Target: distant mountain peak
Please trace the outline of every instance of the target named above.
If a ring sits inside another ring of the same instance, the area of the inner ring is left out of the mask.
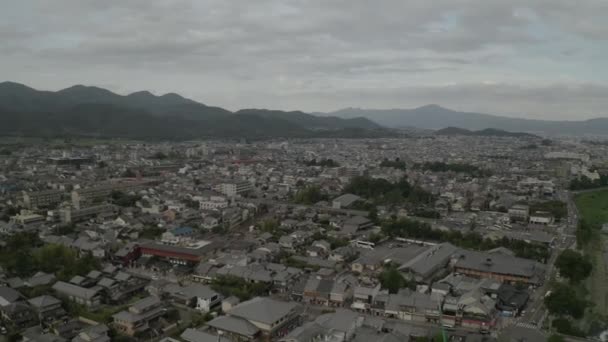
[[[140,91],[134,92],[126,96],[131,97],[156,97],[155,95],[148,91],[144,90],[145,91]]]
[[[436,111],[451,111],[451,110],[436,104],[429,104],[417,108],[417,110],[423,110],[427,111],[431,110]]]
[[[23,84],[15,82],[9,81],[2,81],[4,82],[0,82],[0,88],[5,89],[27,90],[35,90]]]

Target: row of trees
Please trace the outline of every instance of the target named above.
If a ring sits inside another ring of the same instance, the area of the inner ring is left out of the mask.
[[[327,200],[328,198],[327,194],[323,193],[320,187],[316,185],[311,185],[297,191],[293,198],[294,203],[302,204],[311,205],[321,201]]]
[[[339,163],[330,158],[326,159],[319,159],[321,160],[314,159],[307,161],[303,162],[306,166],[310,166],[331,167],[340,167]]]
[[[581,190],[593,189],[603,187],[608,187],[608,174],[601,174],[599,179],[593,180],[585,176],[583,176],[573,179],[570,183],[569,188],[574,191]]]
[[[11,274],[21,277],[27,277],[39,271],[56,274],[59,280],[69,280],[72,276],[85,274],[94,269],[99,268],[99,261],[89,254],[79,257],[76,251],[62,245],[48,244],[42,246],[42,243],[35,233],[19,233],[8,238],[7,245],[0,252],[0,265]]]
[[[552,286],[551,292],[545,299],[545,304],[549,312],[557,318],[552,321],[552,326],[560,333],[568,335],[584,337],[586,333],[572,323],[572,319],[578,319],[583,318],[586,308],[591,304],[584,299],[575,286],[590,276],[592,271],[593,265],[589,258],[579,252],[572,250],[565,250],[557,258],[555,265],[562,277],[568,279],[569,283],[557,283]]]
[[[406,163],[398,158],[393,159],[395,160],[390,160],[385,158],[379,165],[381,167],[388,167],[403,170],[407,169],[406,168]]]
[[[567,278],[571,283],[576,284],[589,277],[592,271],[593,265],[587,256],[573,250],[568,249],[561,253],[556,260],[555,265],[559,271],[561,276]]]
[[[433,162],[426,162],[424,163],[415,165],[417,168],[434,172],[451,172],[468,174],[474,177],[486,177],[492,174],[487,170],[482,169],[474,165],[462,163],[455,163]]]
[[[262,283],[250,283],[243,279],[233,276],[223,275],[215,278],[212,283],[211,286],[213,290],[223,295],[224,297],[235,296],[243,301],[259,296],[267,295],[269,290],[269,286]]]
[[[457,246],[468,249],[477,250],[487,250],[499,247],[504,247],[513,251],[516,256],[541,261],[545,261],[549,256],[549,249],[543,245],[530,243],[524,241],[511,239],[504,237],[498,240],[493,240],[486,238],[475,232],[471,232],[464,234],[459,231],[444,231],[433,229],[428,223],[410,219],[389,220],[382,224],[382,232],[389,237],[400,237],[443,242],[449,242]]]
[[[369,200],[376,205],[391,205],[393,206],[408,203],[414,205],[430,205],[434,203],[435,198],[432,194],[418,186],[410,184],[405,176],[397,182],[393,183],[385,179],[376,179],[366,176],[359,176],[353,178],[343,191],[360,196]]]
[[[551,200],[549,201],[533,203],[530,206],[530,211],[532,212],[543,211],[551,213],[557,221],[561,221],[562,218],[567,217],[568,213],[567,203],[557,200]]]

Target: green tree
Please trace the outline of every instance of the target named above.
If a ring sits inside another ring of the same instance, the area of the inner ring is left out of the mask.
[[[318,186],[309,186],[300,190],[295,194],[294,198],[294,202],[301,204],[305,204],[310,205],[326,199],[328,198],[326,194],[324,194]]]
[[[554,334],[547,339],[547,342],[565,342],[565,340],[562,336]]]
[[[585,279],[590,276],[593,266],[590,260],[582,254],[572,250],[564,250],[558,257],[555,264],[561,275],[569,279],[573,283],[577,283]]]
[[[581,318],[584,314],[587,304],[583,299],[578,298],[576,291],[571,287],[565,284],[556,284],[552,290],[551,294],[544,299],[545,304],[550,313],[559,316],[564,316],[568,315],[576,319]]]
[[[391,293],[397,293],[400,289],[409,287],[409,283],[397,269],[394,265],[388,265],[379,276],[379,280],[382,288],[386,289]]]

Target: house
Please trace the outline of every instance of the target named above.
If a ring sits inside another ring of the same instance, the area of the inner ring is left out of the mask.
[[[163,304],[157,297],[150,296],[136,302],[127,309],[112,315],[113,323],[117,330],[129,336],[133,336],[137,333],[147,331],[150,327],[150,323],[158,319],[165,314],[166,310]]]
[[[530,209],[528,205],[518,204],[516,204],[512,206],[512,207],[508,209],[508,213],[509,217],[512,222],[526,222],[528,221],[529,213]]]
[[[210,331],[217,333],[221,332],[230,340],[234,342],[244,342],[253,341],[259,338],[261,330],[253,324],[246,320],[236,317],[227,315],[217,317],[205,324],[209,327]]]
[[[25,282],[25,286],[32,287],[34,287],[48,285],[55,282],[56,278],[54,274],[51,274],[40,271],[36,273]]]
[[[362,200],[359,196],[352,194],[345,194],[335,198],[332,202],[332,208],[337,209],[344,209],[352,207],[355,202]]]
[[[231,296],[222,300],[221,306],[222,312],[227,312],[240,303],[240,301],[237,297],[233,296]]]
[[[162,234],[161,238],[161,242],[170,245],[174,245],[179,243],[183,241],[187,241],[191,239],[195,232],[195,230],[189,227],[178,227],[166,232]]]
[[[104,324],[100,324],[96,325],[92,325],[86,328],[79,332],[77,336],[76,335],[70,342],[110,342],[111,340],[109,334],[109,328]]]
[[[319,305],[329,306],[329,300],[331,291],[334,285],[334,281],[329,279],[320,279],[313,275],[309,277],[304,287],[303,294],[303,301],[314,304]]]
[[[95,286],[91,288],[85,288],[74,284],[68,283],[61,281],[56,282],[52,288],[58,295],[67,297],[69,299],[79,304],[84,305],[88,307],[98,307],[101,303],[102,295],[101,293],[103,288],[99,286]]]
[[[35,297],[28,300],[28,302],[37,314],[39,321],[44,322],[51,322],[62,319],[66,316],[66,312],[62,306],[62,302],[58,299],[52,296],[46,295]]]
[[[208,286],[197,283],[194,283],[184,287],[178,286],[174,286],[166,290],[169,294],[170,297],[188,306],[190,306],[202,312],[209,312],[215,306],[220,304],[222,299],[221,295],[214,291]]]
[[[373,222],[367,218],[360,216],[353,216],[344,221],[340,231],[341,235],[354,235],[358,232],[371,228],[373,226]]]
[[[555,219],[553,215],[551,213],[542,211],[537,211],[530,215],[529,220],[529,224],[543,225],[545,226],[553,224]]]
[[[187,328],[180,336],[181,339],[187,342],[231,342],[229,339],[221,335],[212,335],[207,332],[195,329]]]
[[[240,303],[227,312],[228,317],[233,321],[233,323],[240,320],[240,325],[249,327],[249,332],[258,335],[254,330],[258,330],[260,334],[266,338],[275,338],[284,336],[294,328],[299,325],[300,318],[298,310],[298,305],[294,303],[279,301],[265,297],[257,297],[248,301]],[[214,322],[218,319],[208,322],[209,326],[222,330]],[[223,330],[224,331],[230,333],[230,331]]]
[[[373,287],[359,286],[355,287],[353,295],[353,302],[351,308],[357,311],[363,312],[367,312],[371,307],[371,305],[380,291],[380,285]]]
[[[331,246],[327,241],[323,240],[318,240],[320,241],[315,241],[312,245],[307,248],[306,252],[308,256],[313,257],[325,256],[326,255],[331,251]]]
[[[127,266],[131,264],[141,256],[141,251],[137,243],[133,242],[129,242],[124,246],[122,246],[119,250],[115,252],[112,258],[113,263],[120,265]]]
[[[17,291],[9,287],[4,286],[0,286],[0,307],[3,307],[11,304],[16,302],[22,298],[22,295]]]
[[[516,316],[520,313],[527,303],[530,297],[529,293],[525,290],[516,288],[515,286],[508,284],[502,284],[498,291],[497,296],[497,309],[500,310],[502,315],[511,317]]]
[[[32,326],[38,324],[38,321],[35,313],[31,307],[26,302],[18,301],[5,306],[0,307],[0,311],[3,321],[9,325],[18,329],[20,329]]]

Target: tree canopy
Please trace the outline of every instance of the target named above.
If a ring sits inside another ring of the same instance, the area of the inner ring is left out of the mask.
[[[394,265],[390,265],[384,269],[382,273],[378,277],[378,278],[383,289],[387,289],[391,294],[397,293],[401,289],[410,287],[411,285],[403,276],[397,269]]]
[[[545,304],[550,313],[559,316],[570,316],[576,319],[578,319],[582,317],[587,306],[587,302],[582,299],[578,298],[577,294],[574,288],[566,284],[556,284],[549,295],[544,300]]]
[[[313,186],[308,186],[298,191],[294,196],[294,202],[301,204],[305,204],[310,205],[328,199],[328,196],[321,191],[320,187],[315,185],[311,185]]]
[[[589,259],[580,253],[572,250],[564,250],[558,257],[555,264],[562,276],[568,278],[573,283],[577,283],[587,278],[591,273],[593,265]]]

